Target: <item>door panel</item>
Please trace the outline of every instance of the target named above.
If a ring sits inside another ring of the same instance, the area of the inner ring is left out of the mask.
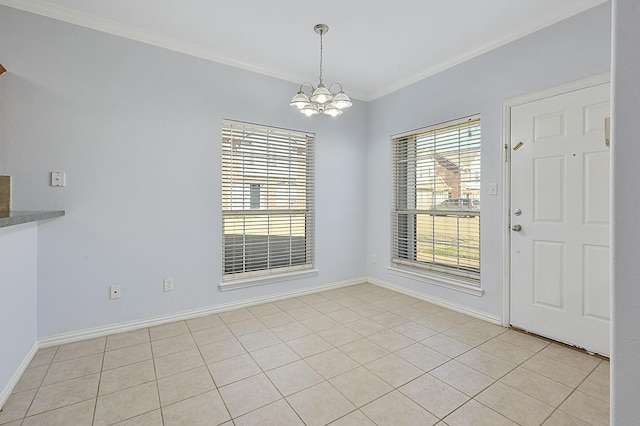
[[[609,265],[610,179],[609,150],[604,141],[604,119],[609,116],[609,84],[603,84],[516,106],[511,108],[511,204],[511,225],[521,225],[521,231],[511,231],[511,325],[605,355],[609,355]],[[515,209],[521,210],[520,216],[514,213]]]
[[[565,222],[564,201],[565,197],[566,199],[563,176],[565,175],[565,158],[562,156],[554,156],[556,157],[538,158],[534,159],[533,178],[534,204],[533,202],[534,213],[534,221],[538,223],[556,223],[561,224]],[[555,188],[551,192],[549,188]]]
[[[608,226],[610,223],[610,212],[609,203],[603,203],[602,200],[608,198],[610,193],[609,183],[610,169],[609,154],[607,150],[606,152],[585,153],[585,180],[584,197],[585,201],[584,210],[584,216],[585,224],[590,225],[604,225]]]
[[[539,142],[544,141],[549,138],[558,137],[564,137],[564,126],[565,122],[564,111],[557,112],[534,117],[534,136],[533,138],[534,142]]]
[[[543,241],[533,241],[533,300],[534,304],[553,308],[560,310],[564,310],[565,277],[564,270],[565,258],[564,253],[565,249],[565,245],[559,242]]]
[[[601,283],[609,281],[610,271],[610,252],[609,247],[590,245],[584,245],[584,278],[584,315],[596,319],[610,321],[609,288],[601,285]]]

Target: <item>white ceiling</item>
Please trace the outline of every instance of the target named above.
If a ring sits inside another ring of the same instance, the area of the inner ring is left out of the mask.
[[[319,37],[312,29],[316,23],[325,23],[331,28],[324,38],[324,84],[339,81],[350,96],[366,101],[377,98],[463,61],[606,1],[599,0],[327,0],[320,2],[299,0],[0,0],[1,4],[144,42],[298,83],[307,81],[317,85],[319,69]]]

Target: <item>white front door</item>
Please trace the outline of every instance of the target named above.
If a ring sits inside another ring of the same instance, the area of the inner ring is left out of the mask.
[[[511,204],[510,221],[511,263],[510,290],[511,298],[510,321],[513,326],[604,355],[610,355],[609,321],[610,317],[610,154],[605,142],[605,118],[610,117],[610,85],[606,83],[511,107]]]

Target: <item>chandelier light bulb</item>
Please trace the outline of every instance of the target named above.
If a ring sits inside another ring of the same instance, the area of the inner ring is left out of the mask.
[[[348,107],[352,106],[352,103],[349,97],[342,91],[339,92],[339,93],[335,95],[332,102],[336,107],[337,108],[341,110]]]
[[[323,114],[328,115],[334,117],[342,114],[343,112],[342,110],[338,108],[332,103],[331,103],[323,110]]]
[[[300,109],[300,112],[309,117],[313,115],[315,115],[319,113],[319,109],[317,106],[310,102],[308,102],[304,107]]]
[[[303,107],[310,102],[309,99],[305,93],[301,89],[294,97],[289,105],[297,107],[299,109],[305,108]]]
[[[309,98],[311,102],[318,104],[322,104],[323,105],[331,101],[333,97],[330,91],[322,84],[321,82],[313,92]]]

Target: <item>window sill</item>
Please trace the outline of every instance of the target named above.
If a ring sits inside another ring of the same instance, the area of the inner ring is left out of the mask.
[[[459,278],[446,276],[438,274],[432,274],[414,271],[402,268],[394,267],[388,267],[388,270],[391,274],[403,277],[454,290],[480,297],[484,292],[480,286],[470,284],[466,281]]]
[[[232,280],[219,284],[220,291],[225,291],[251,287],[267,284],[275,283],[288,280],[299,279],[315,276],[319,273],[317,269],[297,271],[249,278]]]

